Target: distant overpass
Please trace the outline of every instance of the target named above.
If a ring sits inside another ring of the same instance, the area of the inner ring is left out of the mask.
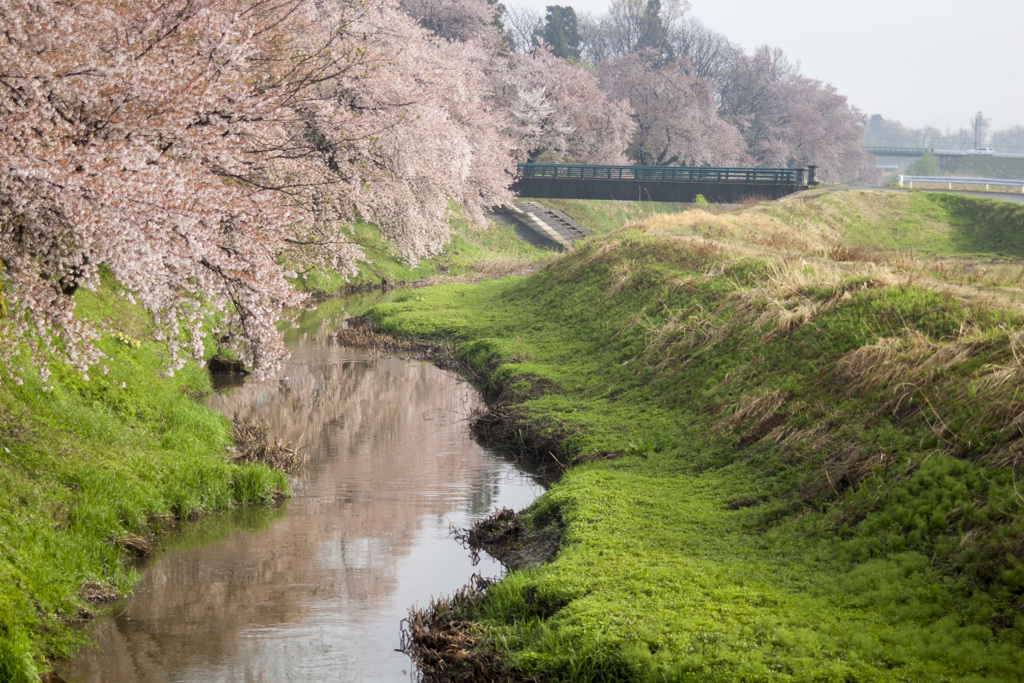
[[[862,148],[878,157],[897,157],[909,159],[916,159],[927,153],[931,153],[938,158],[957,158],[965,156],[969,156],[967,152],[951,150],[937,150],[930,148],[883,147],[868,147],[866,146]]]
[[[815,184],[815,167],[794,168],[635,166],[518,163],[516,179],[511,188],[521,197],[631,200],[636,201],[693,202],[698,195],[713,203],[735,203],[751,197],[774,199],[805,189]]]
[[[1024,158],[1024,154],[999,152],[983,155],[976,154],[969,151],[926,148],[894,147],[883,147],[863,146],[865,150],[876,156],[878,162],[878,166],[895,168],[904,166],[930,152],[939,162],[940,168],[947,169],[953,160],[969,157],[977,156],[985,158]]]

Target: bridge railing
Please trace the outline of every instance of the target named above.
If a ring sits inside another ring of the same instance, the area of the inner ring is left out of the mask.
[[[518,167],[518,176],[524,178],[667,181],[674,182],[744,183],[751,184],[794,185],[808,185],[808,169],[766,168],[733,168],[654,166],[623,166],[599,165],[520,163]]]

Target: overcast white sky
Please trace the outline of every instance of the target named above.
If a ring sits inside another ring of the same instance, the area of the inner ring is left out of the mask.
[[[966,127],[977,110],[990,118],[995,129],[1024,124],[1024,0],[848,0],[836,2],[814,2],[807,0],[691,0],[691,14],[749,52],[756,46],[765,43],[782,48],[792,61],[800,61],[802,74],[831,84],[861,111],[900,121],[912,128],[931,124],[943,130]],[[550,4],[570,5],[578,12],[605,13],[612,0],[502,0],[509,5],[529,6],[542,12]]]

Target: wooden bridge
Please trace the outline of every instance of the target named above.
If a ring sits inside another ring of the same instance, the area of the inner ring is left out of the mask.
[[[517,176],[512,189],[522,197],[632,200],[676,202],[692,202],[699,194],[712,203],[735,203],[751,197],[774,199],[805,189],[815,184],[815,166],[799,169],[764,168],[645,166],[628,166],[518,163]]]

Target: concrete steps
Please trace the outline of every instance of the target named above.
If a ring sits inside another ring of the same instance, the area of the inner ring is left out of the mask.
[[[570,249],[574,241],[584,239],[592,234],[563,212],[547,208],[538,202],[528,201],[517,201],[512,206],[499,208],[488,217],[503,225],[512,224],[520,238],[536,246],[552,248]]]

